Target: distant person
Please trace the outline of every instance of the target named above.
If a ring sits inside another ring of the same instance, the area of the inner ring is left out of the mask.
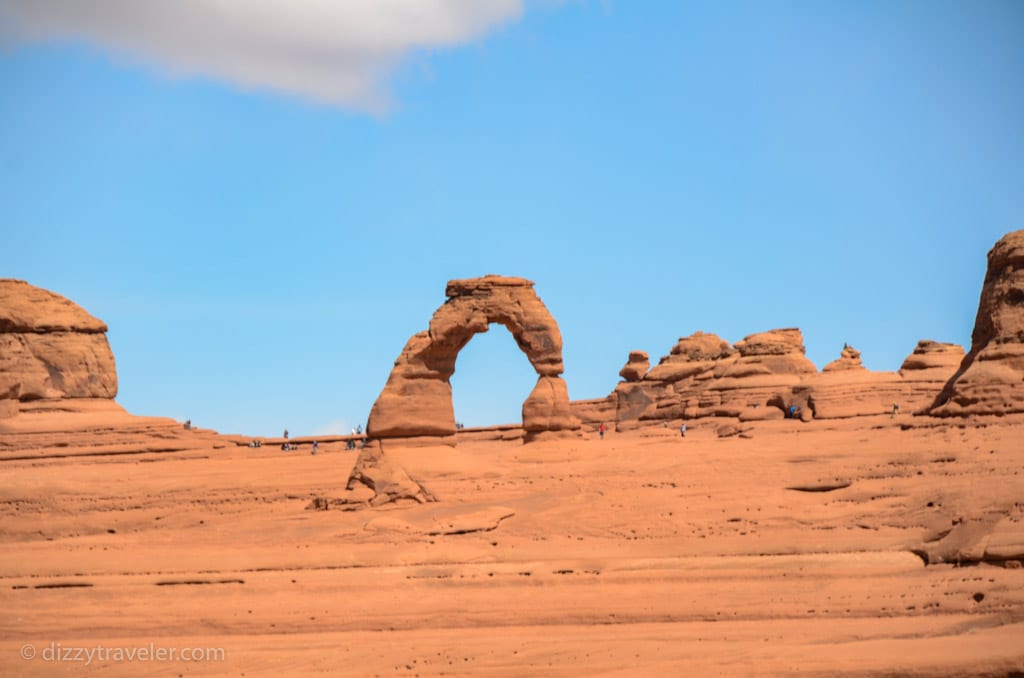
[[[314,440],[312,446],[311,454],[315,456],[317,454],[318,450],[318,441]]]
[[[356,426],[355,432],[357,435],[361,435],[363,431],[362,432],[362,427],[360,423],[357,427]]]
[[[190,431],[192,427],[190,419],[187,419],[183,426],[185,431]]]
[[[287,429],[285,429],[283,433],[283,437],[286,441],[289,437],[289,433]]]
[[[682,423],[680,427],[681,437],[685,438],[687,428],[685,423]]]
[[[789,408],[788,412],[789,414],[789,418],[794,418],[795,416],[796,410],[796,406],[792,404]]]
[[[894,417],[893,418],[898,415],[899,411],[899,406],[897,403],[893,403],[891,417]]]
[[[601,423],[599,427],[599,433],[600,439],[602,439],[603,440],[605,432],[605,424]]]

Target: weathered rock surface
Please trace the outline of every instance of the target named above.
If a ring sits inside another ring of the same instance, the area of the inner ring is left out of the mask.
[[[776,399],[779,394],[789,394],[805,375],[816,374],[818,369],[805,357],[801,331],[788,328],[750,335],[733,347],[716,335],[699,332],[679,340],[675,347],[638,381],[620,383],[616,388],[618,430],[628,430],[646,421],[709,416],[736,416],[757,406],[789,407],[790,399]],[[771,413],[756,413],[759,418],[775,418]]]
[[[0,393],[4,399],[26,401],[44,398],[114,398],[117,393],[117,376],[114,358],[105,335],[106,325],[66,298],[19,280],[0,279]],[[10,406],[0,407],[0,416],[15,409]]]
[[[892,413],[894,403],[903,413],[913,413],[925,410],[955,371],[965,352],[960,345],[921,340],[905,360],[898,372],[874,372],[860,366],[859,351],[856,358],[857,368],[844,350],[844,358],[829,364],[845,363],[845,367],[823,370],[821,374],[810,376],[805,382],[808,395],[808,404],[817,419],[831,419]]]
[[[643,362],[634,352],[620,375],[626,378],[607,399],[572,406],[585,421],[594,421],[614,405],[617,430],[629,430],[652,422],[713,416],[736,417],[743,421],[761,421],[786,417],[791,409],[800,420],[842,418],[890,413],[896,403],[902,412],[917,412],[927,407],[955,371],[964,352],[961,346],[926,340],[920,342],[898,372],[873,372],[863,367],[859,350],[845,345],[839,359],[828,364],[821,373],[806,357],[801,330],[788,328],[750,335],[732,347],[718,336],[700,332],[680,339],[667,355],[644,374],[630,368]]]
[[[377,506],[406,499],[422,503],[437,501],[434,495],[415,480],[409,476],[407,472],[388,458],[380,447],[366,447],[361,451],[349,476],[346,486],[347,491],[357,491],[360,485],[373,491],[374,495],[369,501],[370,505]]]
[[[418,333],[409,340],[399,356],[384,388],[371,410],[367,428],[368,435],[374,438],[429,436],[450,436],[456,433],[449,378],[454,374],[457,355],[475,334],[487,331],[491,323],[503,324],[511,333],[539,375],[538,383],[523,407],[523,429],[532,434],[572,431],[580,428],[570,409],[567,387],[563,379],[562,340],[557,324],[533,289],[534,283],[524,279],[489,275],[479,278],[449,281],[446,291],[447,301],[435,312],[427,331]]]
[[[648,353],[642,351],[631,351],[626,364],[620,371],[620,376],[628,382],[635,382],[641,380],[647,372],[650,366]]]
[[[861,352],[851,346],[845,345],[839,358],[829,363],[823,367],[822,372],[842,371],[851,370],[866,370],[861,361]]]
[[[573,414],[580,422],[583,427],[591,431],[595,430],[603,423],[610,426],[616,419],[618,394],[613,391],[610,395],[603,398],[580,400],[574,400],[569,403]]]
[[[525,434],[524,441],[528,442],[545,433],[572,431],[580,429],[580,423],[573,413],[569,403],[568,391],[565,381],[559,377],[540,376],[536,385],[522,405],[523,427]]]
[[[954,416],[980,414],[1004,414],[1024,411],[1024,229],[1006,235],[988,252],[988,266],[981,294],[972,337],[972,346],[957,372],[942,391],[930,411],[937,416]]]

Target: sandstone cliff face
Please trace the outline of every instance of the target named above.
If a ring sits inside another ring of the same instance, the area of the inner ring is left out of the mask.
[[[930,413],[940,416],[954,416],[978,414],[1005,414],[1024,411],[1024,229],[1006,235],[988,252],[988,266],[980,298],[972,339],[972,346],[956,374],[949,382],[935,401]]]
[[[528,438],[542,434],[577,430],[580,426],[569,405],[567,386],[563,380],[562,339],[557,324],[533,289],[533,282],[520,278],[486,276],[481,278],[449,281],[446,291],[447,301],[435,312],[427,331],[418,333],[407,342],[369,416],[367,431],[372,438],[403,438],[425,436],[450,436],[456,433],[450,383],[458,353],[475,334],[487,331],[491,322],[505,325],[538,373],[537,385],[523,406],[523,426]]]
[[[24,401],[39,399],[78,398],[114,398],[117,393],[117,378],[114,358],[105,335],[106,325],[66,298],[19,280],[1,279],[0,284],[0,398]],[[8,406],[0,409],[9,413],[16,409]]]

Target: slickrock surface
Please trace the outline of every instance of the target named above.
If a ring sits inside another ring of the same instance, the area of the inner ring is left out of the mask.
[[[380,675],[695,675],[1007,676],[1024,670],[1024,449],[1020,444],[1024,415],[946,420],[906,414],[833,420],[747,422],[753,437],[717,438],[717,419],[692,422],[685,439],[662,426],[553,442],[483,441],[457,435],[459,443],[387,452],[436,502],[401,499],[373,508],[367,489],[362,503],[340,501],[357,456],[340,442],[321,443],[320,453],[284,452],[276,444],[250,449],[213,434],[155,421],[129,431],[110,413],[83,413],[75,431],[61,431],[62,415],[40,411],[20,415],[41,432],[0,433],[0,606],[0,674],[9,675]],[[61,664],[19,658],[26,643],[40,650],[51,644],[223,648],[223,661]]]
[[[972,339],[972,346],[956,375],[942,392],[931,411],[939,416],[953,416],[975,414],[1001,414],[1024,411],[1024,229],[1006,235],[988,252],[988,266],[980,298]]]
[[[117,393],[117,378],[114,358],[105,335],[107,328],[105,324],[68,299],[20,280],[0,279],[0,401],[65,398],[114,398]],[[0,418],[16,414],[18,408],[9,403],[0,405]]]
[[[399,356],[384,388],[372,408],[368,421],[368,434],[375,438],[395,438],[454,435],[456,431],[449,379],[454,373],[458,353],[475,334],[488,331],[490,323],[499,323],[508,328],[538,374],[537,385],[523,406],[523,426],[531,440],[542,434],[571,433],[580,427],[570,408],[567,387],[563,379],[562,340],[557,324],[533,289],[533,282],[524,279],[489,275],[479,278],[449,281],[446,291],[447,301],[434,313],[428,331],[418,333],[410,339]]]

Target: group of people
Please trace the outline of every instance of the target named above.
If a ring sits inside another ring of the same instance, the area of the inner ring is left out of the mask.
[[[361,424],[352,430],[351,437],[347,442],[346,449],[351,450],[356,449],[356,437],[362,436],[362,426]],[[284,440],[281,446],[282,451],[290,451],[298,449],[298,444],[289,441],[289,431],[285,429],[282,436]],[[311,454],[316,455],[319,450],[319,444],[318,440],[313,440],[311,448]],[[262,445],[261,441],[254,440],[249,443],[249,447],[259,447]],[[365,447],[365,437],[360,442],[360,448]]]
[[[346,447],[347,450],[352,450],[356,449],[356,438],[362,435],[363,432],[361,424],[351,430],[351,436],[347,442]],[[365,445],[365,438],[359,440],[359,448],[362,449]]]
[[[599,437],[603,440],[606,431],[606,427],[604,423],[601,423],[598,429]],[[686,437],[687,426],[684,421],[680,426],[681,437]],[[666,428],[669,426],[667,421],[662,424]]]

